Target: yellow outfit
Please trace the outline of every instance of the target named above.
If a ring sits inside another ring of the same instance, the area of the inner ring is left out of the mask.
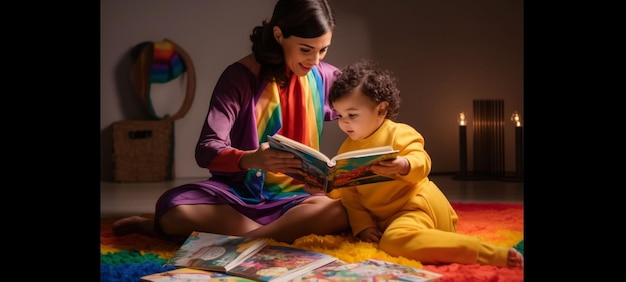
[[[379,248],[391,255],[414,259],[426,264],[449,263],[471,264],[478,263],[505,267],[507,264],[508,248],[488,243],[472,236],[456,233],[458,216],[446,197],[428,177],[431,169],[431,158],[424,149],[424,140],[421,134],[409,125],[394,122],[387,119],[372,135],[362,140],[355,141],[347,138],[339,148],[338,153],[367,148],[389,145],[400,151],[399,155],[407,158],[411,168],[407,175],[395,175],[396,180],[373,184],[369,184],[339,189],[343,204],[347,211],[354,236],[369,227],[377,226],[384,232],[379,243]]]

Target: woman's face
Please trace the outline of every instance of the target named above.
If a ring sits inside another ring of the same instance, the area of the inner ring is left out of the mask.
[[[331,43],[332,36],[332,32],[329,32],[319,37],[313,38],[303,38],[295,36],[284,38],[280,32],[280,28],[275,27],[274,31],[278,41],[284,51],[285,61],[287,69],[292,70],[296,75],[301,76],[305,75],[324,58]]]

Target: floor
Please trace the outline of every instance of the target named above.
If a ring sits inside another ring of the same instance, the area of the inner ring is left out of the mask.
[[[123,216],[140,214],[153,213],[154,205],[159,196],[168,189],[180,185],[201,179],[193,178],[180,178],[172,181],[162,182],[130,183],[118,183],[101,181],[100,194],[100,205],[101,217]],[[524,186],[522,181],[509,180],[457,180],[453,174],[433,174],[429,178],[438,185],[451,202],[493,202],[524,203]]]

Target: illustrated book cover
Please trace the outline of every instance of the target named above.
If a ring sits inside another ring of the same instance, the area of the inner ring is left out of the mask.
[[[314,270],[296,279],[291,282],[317,282],[321,281],[340,282],[361,282],[384,281],[419,282],[434,281],[444,276],[438,273],[381,260],[373,259],[369,259],[363,261],[349,264],[327,265]]]
[[[268,136],[268,143],[271,148],[292,153],[303,162],[302,170],[298,173],[288,175],[310,186],[322,189],[327,193],[334,189],[352,186],[393,180],[393,178],[376,174],[371,171],[370,167],[373,163],[396,158],[399,151],[394,149],[390,146],[385,146],[352,151],[343,153],[330,158],[319,151],[308,146],[279,134],[276,134],[272,136]]]
[[[254,254],[267,245],[267,240],[225,235],[194,231],[190,235],[181,246],[174,254],[172,258],[167,261],[165,265],[171,265],[181,268],[185,267],[190,268],[213,271],[226,272],[238,264]]]
[[[263,282],[281,282],[290,281],[303,275],[308,272],[337,260],[337,258],[327,254],[308,250],[304,250],[291,247],[283,246],[268,245],[226,273]]]
[[[140,278],[140,282],[254,282],[254,280],[239,277],[219,272],[215,272],[189,268],[179,268],[173,270],[152,274],[144,276]]]

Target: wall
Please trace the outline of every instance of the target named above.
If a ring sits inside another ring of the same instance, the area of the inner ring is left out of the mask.
[[[503,99],[505,106],[505,141],[506,171],[515,171],[514,125],[507,120],[516,109],[524,120],[523,96],[523,0],[435,1],[394,0],[387,1],[331,0],[338,23],[326,61],[340,67],[362,57],[374,59],[397,75],[403,100],[398,121],[413,125],[426,138],[426,148],[433,161],[432,172],[456,172],[459,168],[458,114],[464,111],[468,119],[468,169],[472,170],[472,112],[474,99]],[[147,118],[129,82],[130,49],[142,41],[158,41],[169,37],[189,53],[196,68],[197,87],[194,103],[186,116],[175,123],[175,177],[204,177],[210,175],[208,171],[197,167],[194,157],[194,150],[215,82],[225,67],[250,52],[249,34],[252,28],[271,16],[275,0],[151,0],[109,0],[101,2],[101,173],[104,180],[112,179],[112,158],[111,123],[121,120]],[[173,114],[180,106],[185,92],[186,76],[181,77],[167,84],[152,86],[151,92],[158,114]],[[332,121],[326,124],[321,151],[332,156],[345,136]]]

